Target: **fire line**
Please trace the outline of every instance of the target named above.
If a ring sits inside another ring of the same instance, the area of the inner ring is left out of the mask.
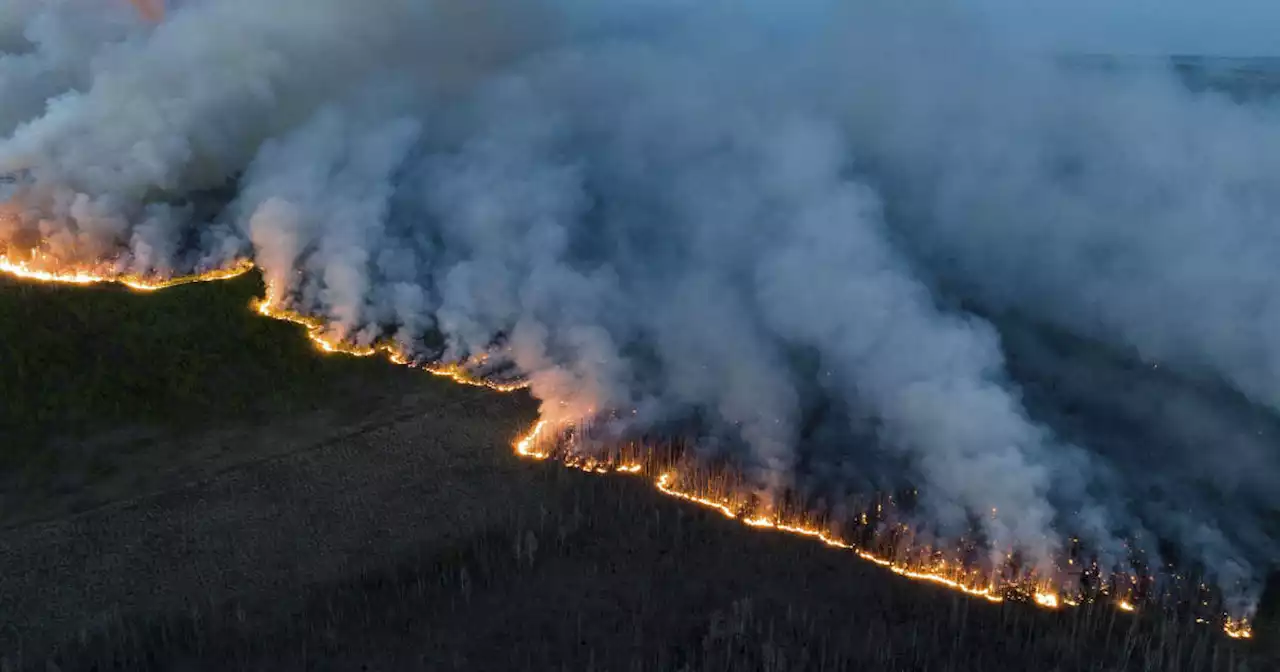
[[[669,470],[661,472],[654,481],[655,488],[664,495],[716,511],[751,528],[772,530],[816,540],[828,546],[852,552],[858,557],[909,579],[930,583],[994,603],[1004,602],[1005,598],[995,585],[975,585],[964,580],[963,571],[905,565],[854,546],[809,523],[766,515],[744,516],[729,498],[702,495],[678,488],[678,473]],[[323,320],[286,308],[269,285],[265,297],[254,301],[250,306],[260,315],[302,326],[307,337],[321,352],[363,357],[381,354],[394,363],[419,369],[461,384],[483,387],[504,393],[526,388],[528,383],[492,381],[470,373],[462,363],[415,362],[409,354],[392,344],[365,346],[347,343],[329,333]],[[183,285],[232,279],[246,274],[257,268],[252,261],[243,258],[225,267],[196,274],[168,277],[153,277],[84,268],[47,270],[50,260],[37,258],[36,263],[23,263],[0,253],[0,273],[31,282],[73,285],[119,284],[137,292],[151,292]],[[570,454],[554,456],[563,466],[593,473],[643,474],[645,467],[641,462],[615,462]],[[524,459],[545,460],[553,457],[553,452],[539,447],[540,440],[548,435],[547,420],[539,420],[513,444],[514,453]],[[1031,603],[1046,609],[1078,606],[1079,602],[1060,595],[1046,586],[1024,591]],[[1223,632],[1232,639],[1248,639],[1252,637],[1251,625],[1247,620],[1225,617]],[[1122,598],[1115,605],[1122,612],[1135,612],[1137,607],[1127,598]]]

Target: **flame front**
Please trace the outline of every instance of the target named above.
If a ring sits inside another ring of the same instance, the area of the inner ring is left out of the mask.
[[[948,567],[943,560],[931,565],[919,565],[900,562],[857,547],[841,539],[819,525],[808,521],[765,515],[744,515],[742,507],[733,498],[725,496],[711,496],[678,487],[679,475],[677,471],[667,470],[659,474],[654,482],[655,488],[665,495],[716,511],[727,518],[736,520],[751,528],[772,530],[816,540],[827,546],[852,552],[861,559],[875,564],[905,578],[937,585],[993,603],[1002,603],[1007,599],[1001,588],[990,583],[980,583],[976,574],[968,576],[962,567]],[[1050,610],[1080,606],[1081,602],[1044,587],[1032,591],[1017,584],[1009,584],[1004,589],[1042,608]],[[514,444],[517,455],[542,460],[552,456],[552,450],[533,447],[550,436],[545,421],[540,421]],[[607,462],[592,462],[582,457],[569,454],[560,459],[565,465],[598,473],[617,472],[639,474],[643,468],[638,462],[612,466]],[[1252,637],[1251,624],[1246,620],[1227,617],[1223,621],[1223,632],[1232,639],[1248,639]],[[1117,610],[1130,613],[1138,611],[1136,605],[1127,597],[1115,603]],[[586,464],[599,464],[594,468],[583,468],[584,460]]]
[[[854,551],[858,557],[876,564],[904,577],[936,584],[996,603],[1003,602],[1003,597],[996,593],[994,586],[974,586],[964,581],[959,572],[951,573],[941,568],[925,568],[908,566],[855,547],[813,524],[802,521],[789,521],[763,516],[747,518],[741,517],[737,508],[728,500],[710,498],[679,490],[675,486],[677,476],[675,472],[665,472],[656,481],[657,488],[667,495],[717,510],[727,518],[737,519],[749,527],[774,530],[781,532],[815,539],[830,547]]]
[[[298,325],[304,328],[307,338],[322,352],[329,354],[342,354],[362,358],[381,354],[393,363],[423,370],[434,375],[447,378],[456,383],[486,388],[501,392],[511,392],[528,387],[526,382],[507,383],[489,380],[472,375],[461,364],[432,362],[416,364],[410,355],[394,344],[384,344],[365,346],[349,343],[333,337],[328,333],[326,323],[321,319],[278,306],[279,301],[273,298],[274,292],[268,287],[267,298],[255,301],[252,308],[262,316]]]
[[[0,273],[28,281],[57,284],[84,285],[115,283],[123,285],[136,291],[151,292],[183,285],[232,279],[246,274],[254,269],[254,264],[248,260],[239,260],[226,267],[200,273],[163,278],[129,274],[115,274],[108,271],[89,268],[60,268],[49,271],[47,261],[36,258],[26,262],[19,261],[6,255],[0,254]]]
[[[549,453],[541,452],[536,451],[533,447],[539,436],[545,427],[547,422],[540,419],[529,432],[515,443],[515,449],[518,455],[529,458],[541,460],[549,457]]]
[[[958,566],[947,566],[944,561],[919,565],[900,562],[851,545],[811,521],[766,515],[747,515],[732,497],[702,494],[678,487],[679,473],[667,470],[658,475],[654,485],[662,494],[714,510],[753,529],[766,529],[813,539],[831,547],[853,552],[856,556],[910,579],[935,584],[996,604],[1006,599],[997,586],[981,582]],[[528,383],[491,381],[468,372],[465,364],[432,362],[416,363],[411,355],[393,344],[363,346],[332,337],[324,320],[286,308],[269,286],[266,297],[253,303],[253,309],[261,315],[302,326],[307,337],[321,352],[366,357],[380,354],[396,364],[418,368],[461,384],[484,387],[499,392],[510,392],[525,388]],[[201,273],[167,278],[118,273],[90,267],[63,267],[44,258],[35,257],[25,262],[0,253],[0,272],[26,281],[74,285],[117,283],[139,292],[150,292],[181,285],[231,279],[245,274],[256,268],[250,260],[239,260],[226,267]],[[642,461],[601,460],[543,446],[551,433],[546,420],[539,420],[512,445],[517,456],[544,461],[555,455],[563,465],[592,473],[642,474],[646,467]],[[1044,588],[1032,590],[1010,585],[1031,602],[1046,609],[1078,606],[1080,602]],[[1232,639],[1248,639],[1253,636],[1249,621],[1225,617],[1223,630]],[[1127,597],[1116,603],[1117,608],[1128,613],[1137,609]]]
[[[1055,609],[1059,607],[1059,599],[1057,595],[1053,593],[1037,592],[1034,597],[1036,604],[1042,607],[1050,609]]]

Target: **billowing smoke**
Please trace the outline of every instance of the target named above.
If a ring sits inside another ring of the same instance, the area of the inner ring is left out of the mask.
[[[1102,71],[1010,49],[938,5],[906,8],[822,0],[780,2],[519,0],[189,0],[151,27],[110,1],[19,2],[0,22],[0,172],[11,176],[0,211],[0,239],[12,257],[160,276],[216,267],[247,255],[260,267],[274,300],[324,321],[329,337],[364,346],[387,341],[416,356],[454,361],[483,357],[521,372],[551,422],[608,414],[630,428],[689,422],[754,478],[762,492],[819,486],[837,495],[876,482],[919,486],[923,520],[943,538],[978,528],[996,554],[1016,548],[1035,566],[1049,567],[1075,537],[1114,563],[1170,543],[1179,562],[1197,564],[1246,604],[1276,548],[1266,522],[1280,504],[1275,414],[1280,411],[1280,232],[1280,122],[1273,108],[1187,90],[1163,70]]]

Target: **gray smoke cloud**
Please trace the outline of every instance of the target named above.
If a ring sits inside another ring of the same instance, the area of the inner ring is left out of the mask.
[[[698,418],[710,442],[725,446],[766,493],[819,481],[837,490],[887,475],[920,486],[924,521],[945,538],[978,526],[997,555],[1013,547],[1047,570],[1076,536],[1112,563],[1171,539],[1185,561],[1199,563],[1246,605],[1276,548],[1263,517],[1275,509],[1280,461],[1264,430],[1280,403],[1273,223],[1280,212],[1280,127],[1273,109],[1186,90],[1164,71],[1098,72],[1009,51],[962,16],[935,5],[910,8],[822,0],[776,3],[509,0],[357,3],[346,0],[191,0],[153,27],[85,0],[24,4],[0,24],[0,172],[12,175],[0,207],[0,239],[11,253],[33,247],[55,259],[123,272],[173,273],[214,267],[248,255],[258,264],[275,299],[323,321],[330,337],[366,346],[389,339],[415,355],[455,361],[482,356],[520,371],[552,422],[615,413],[632,429]],[[1048,333],[1066,333],[1080,345],[1055,350]]]
[[[4,93],[4,103],[0,110],[0,134],[8,135],[21,123],[41,114],[49,100],[91,82],[91,59],[110,46],[140,35],[140,27],[135,16],[107,3],[88,3],[63,0],[15,0],[7,2],[0,16],[0,88]]]

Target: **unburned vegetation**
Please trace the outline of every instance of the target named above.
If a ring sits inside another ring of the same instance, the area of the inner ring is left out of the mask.
[[[70,287],[0,279],[0,395],[6,402],[0,410],[0,428],[8,459],[59,438],[83,438],[120,424],[178,429],[209,426],[312,407],[342,396],[357,404],[362,395],[353,395],[341,384],[354,383],[371,370],[367,363],[324,357],[296,335],[297,327],[257,318],[247,306],[260,289],[260,278],[252,273],[220,284],[195,284],[144,294],[117,286]],[[386,385],[394,385],[404,377],[385,373]]]
[[[74,287],[26,283],[0,277],[0,434],[0,524],[61,511],[80,510],[111,499],[169,486],[244,459],[260,459],[299,437],[320,437],[337,427],[370,420],[408,394],[455,399],[459,393],[417,374],[383,362],[324,356],[299,336],[299,327],[259,318],[248,307],[261,290],[260,278],[252,274],[221,283],[190,285],[144,294],[117,286]]]

